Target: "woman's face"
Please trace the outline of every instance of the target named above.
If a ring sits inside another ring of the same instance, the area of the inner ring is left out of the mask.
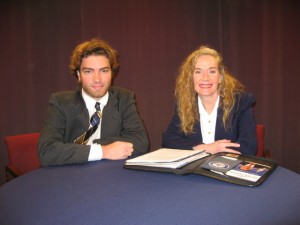
[[[195,68],[193,74],[193,79],[195,91],[197,92],[200,98],[216,98],[218,95],[218,86],[222,79],[222,76],[219,71],[217,62],[215,58],[209,55],[204,55],[199,57],[195,65]]]

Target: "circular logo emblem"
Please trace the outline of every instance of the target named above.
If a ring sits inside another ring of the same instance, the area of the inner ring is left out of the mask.
[[[209,166],[215,168],[222,169],[226,169],[230,167],[230,165],[226,163],[218,161],[211,161],[210,163],[209,161]]]

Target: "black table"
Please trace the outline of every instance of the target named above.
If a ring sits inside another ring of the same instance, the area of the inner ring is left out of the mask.
[[[0,225],[14,225],[94,225],[193,225],[296,225],[300,225],[300,175],[279,166],[262,185],[257,187],[247,187],[231,184],[205,177],[191,174],[186,176],[165,173],[131,170],[122,168],[124,161],[101,161],[82,165],[62,166],[42,168],[22,176],[0,187]]]

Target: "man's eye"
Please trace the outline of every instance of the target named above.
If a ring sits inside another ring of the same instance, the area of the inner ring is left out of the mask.
[[[83,73],[87,75],[91,74],[93,72],[90,70],[84,70]]]
[[[110,71],[110,69],[109,68],[108,68],[101,69],[101,72],[104,73],[109,73]]]

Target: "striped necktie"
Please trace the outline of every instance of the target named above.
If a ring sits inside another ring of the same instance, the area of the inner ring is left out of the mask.
[[[90,120],[90,128],[84,133],[77,138],[74,142],[74,143],[81,144],[83,145],[87,143],[90,137],[94,134],[98,127],[100,122],[101,117],[103,116],[101,114],[100,103],[98,102],[97,101],[95,105],[96,111],[92,116]]]

